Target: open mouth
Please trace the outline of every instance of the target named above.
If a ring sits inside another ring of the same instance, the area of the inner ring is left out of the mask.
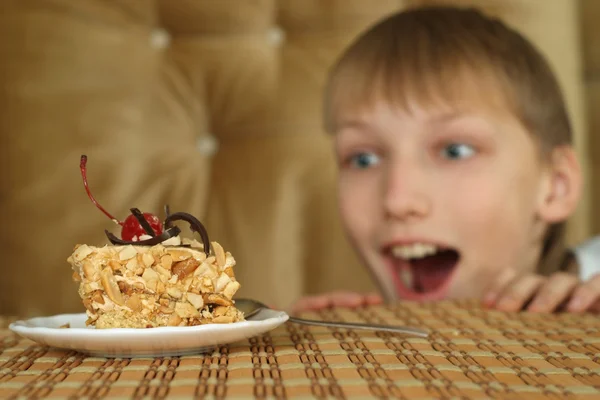
[[[395,245],[388,248],[387,252],[390,259],[396,280],[396,286],[398,293],[402,298],[418,300],[428,300],[441,299],[445,297],[449,284],[460,258],[460,253],[454,249],[427,243],[414,243],[406,245]]]

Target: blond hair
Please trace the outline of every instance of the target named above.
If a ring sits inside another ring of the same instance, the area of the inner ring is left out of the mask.
[[[548,156],[555,147],[572,143],[572,129],[560,87],[547,61],[533,45],[519,33],[496,18],[486,16],[476,9],[445,6],[433,6],[410,9],[395,14],[378,23],[356,39],[343,54],[331,70],[325,92],[324,116],[325,130],[335,132],[342,113],[357,112],[380,99],[410,111],[413,102],[427,106],[442,103],[458,106],[466,99],[473,100],[473,96],[495,107],[503,107],[513,114],[532,136],[544,158]],[[557,224],[550,227],[547,233],[539,269],[543,273],[555,271],[564,257],[564,224]]]

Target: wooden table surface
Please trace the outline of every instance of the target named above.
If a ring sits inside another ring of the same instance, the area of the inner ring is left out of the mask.
[[[431,335],[426,339],[387,333],[315,327],[287,323],[264,335],[218,347],[213,353],[179,357],[120,359],[96,358],[72,351],[49,348],[19,337],[7,329],[0,329],[0,398],[79,398],[84,397],[137,398],[148,397],[189,398],[195,396],[214,398],[336,398],[344,399],[383,398],[418,399],[422,398],[505,399],[600,399],[600,320],[597,316],[568,314],[546,315],[523,313],[510,314],[485,310],[470,302],[442,302],[429,304],[406,303],[355,309],[333,309],[303,315],[310,318],[410,325],[428,329]]]

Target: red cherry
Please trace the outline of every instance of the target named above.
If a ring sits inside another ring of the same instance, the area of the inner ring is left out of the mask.
[[[140,224],[136,217],[133,215],[129,215],[125,220],[122,228],[121,235],[121,239],[128,241],[133,241],[136,236],[138,241],[142,235],[149,235]],[[161,222],[159,218],[149,213],[143,213],[144,218],[149,224],[156,236],[160,235],[163,231]]]
[[[135,236],[139,240],[140,236],[148,234],[140,224],[137,218],[132,214],[128,216],[124,222],[119,221],[109,213],[96,201],[88,187],[86,172],[87,156],[82,154],[80,161],[80,168],[84,186],[89,198],[96,206],[99,209],[112,220],[116,223],[122,226],[121,237],[123,240],[132,241]],[[156,235],[162,234],[163,230],[161,221],[155,216],[149,213],[143,213],[144,218],[149,224]]]

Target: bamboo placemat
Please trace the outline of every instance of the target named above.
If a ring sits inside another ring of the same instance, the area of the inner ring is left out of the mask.
[[[211,354],[171,358],[115,359],[93,358],[78,353],[46,348],[16,336],[6,329],[0,331],[0,397],[94,398],[104,396],[120,398],[188,398],[194,396],[212,398],[387,398],[414,399],[418,398],[509,399],[592,399],[600,396],[600,318],[590,315],[549,315],[522,313],[509,314],[481,309],[474,303],[444,302],[421,305],[409,303],[352,310],[334,309],[304,315],[311,318],[403,324],[425,327],[431,331],[429,339],[411,338],[395,334],[310,327],[288,323],[265,335],[220,347]]]

